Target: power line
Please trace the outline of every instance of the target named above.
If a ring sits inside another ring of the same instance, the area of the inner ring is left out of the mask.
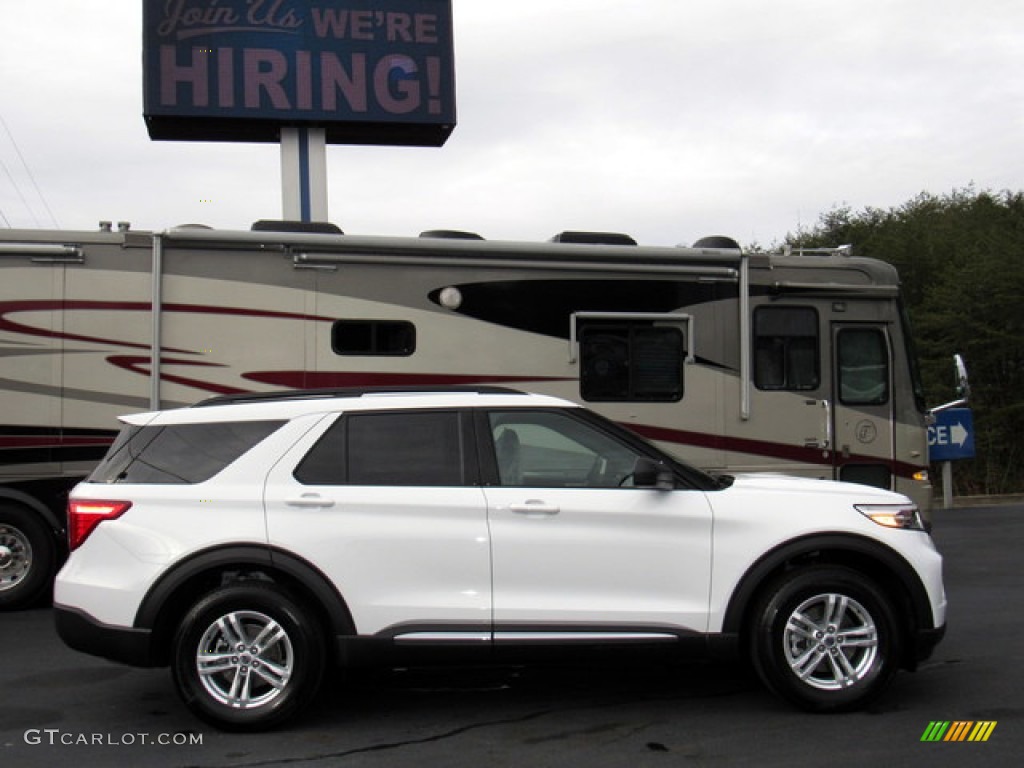
[[[5,162],[0,157],[0,166],[9,180],[19,198],[33,220],[36,227],[40,227],[40,223],[33,209],[29,204],[17,181]],[[10,227],[9,222],[7,227]]]
[[[1,114],[0,117],[0,123],[3,127],[39,199],[42,203],[54,227],[59,229],[59,224],[42,192],[9,127]],[[39,226],[39,222],[28,203],[15,182],[15,187],[19,195],[29,210],[37,226]],[[14,178],[4,164],[4,169],[14,184]]]

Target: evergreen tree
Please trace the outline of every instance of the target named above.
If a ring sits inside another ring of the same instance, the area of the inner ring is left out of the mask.
[[[890,262],[900,271],[904,299],[916,334],[925,387],[931,405],[954,399],[953,353],[962,353],[970,371],[976,436],[977,459],[959,464],[955,474],[958,493],[998,494],[1024,490],[1024,194],[979,192],[970,187],[941,197],[925,193],[890,211],[870,208],[858,213],[841,207],[822,215],[815,229],[786,237],[793,247],[830,247],[852,243],[856,254]]]

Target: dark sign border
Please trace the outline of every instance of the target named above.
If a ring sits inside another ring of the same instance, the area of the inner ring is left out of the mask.
[[[328,144],[442,146],[456,125],[452,0],[143,0],[144,117],[152,140],[247,142],[278,142],[281,126],[316,126],[324,128]]]

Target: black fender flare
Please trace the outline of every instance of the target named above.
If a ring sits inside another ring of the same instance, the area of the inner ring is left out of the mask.
[[[308,562],[291,553],[252,543],[252,545],[234,545],[203,550],[185,559],[163,574],[150,588],[140,603],[134,622],[135,629],[155,629],[162,612],[176,593],[190,582],[212,572],[239,567],[250,567],[284,575],[286,579],[299,585],[316,603],[316,607],[327,618],[329,631],[335,635],[349,635],[355,631],[351,614],[342,596],[325,574]]]
[[[722,633],[740,635],[749,609],[760,588],[772,573],[785,567],[788,562],[812,556],[818,552],[845,555],[872,562],[899,580],[898,586],[903,589],[909,599],[913,624],[912,629],[928,630],[933,628],[933,618],[928,593],[913,567],[896,551],[872,539],[854,534],[827,533],[809,535],[782,544],[762,556],[742,576],[732,594],[724,616]],[[879,587],[888,589],[891,585],[883,583]]]

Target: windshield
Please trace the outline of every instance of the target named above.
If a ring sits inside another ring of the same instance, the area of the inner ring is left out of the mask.
[[[908,312],[901,297],[898,304],[901,321],[905,352],[910,373],[912,390],[916,406],[919,412],[924,413],[928,410],[918,359],[915,340]]]

